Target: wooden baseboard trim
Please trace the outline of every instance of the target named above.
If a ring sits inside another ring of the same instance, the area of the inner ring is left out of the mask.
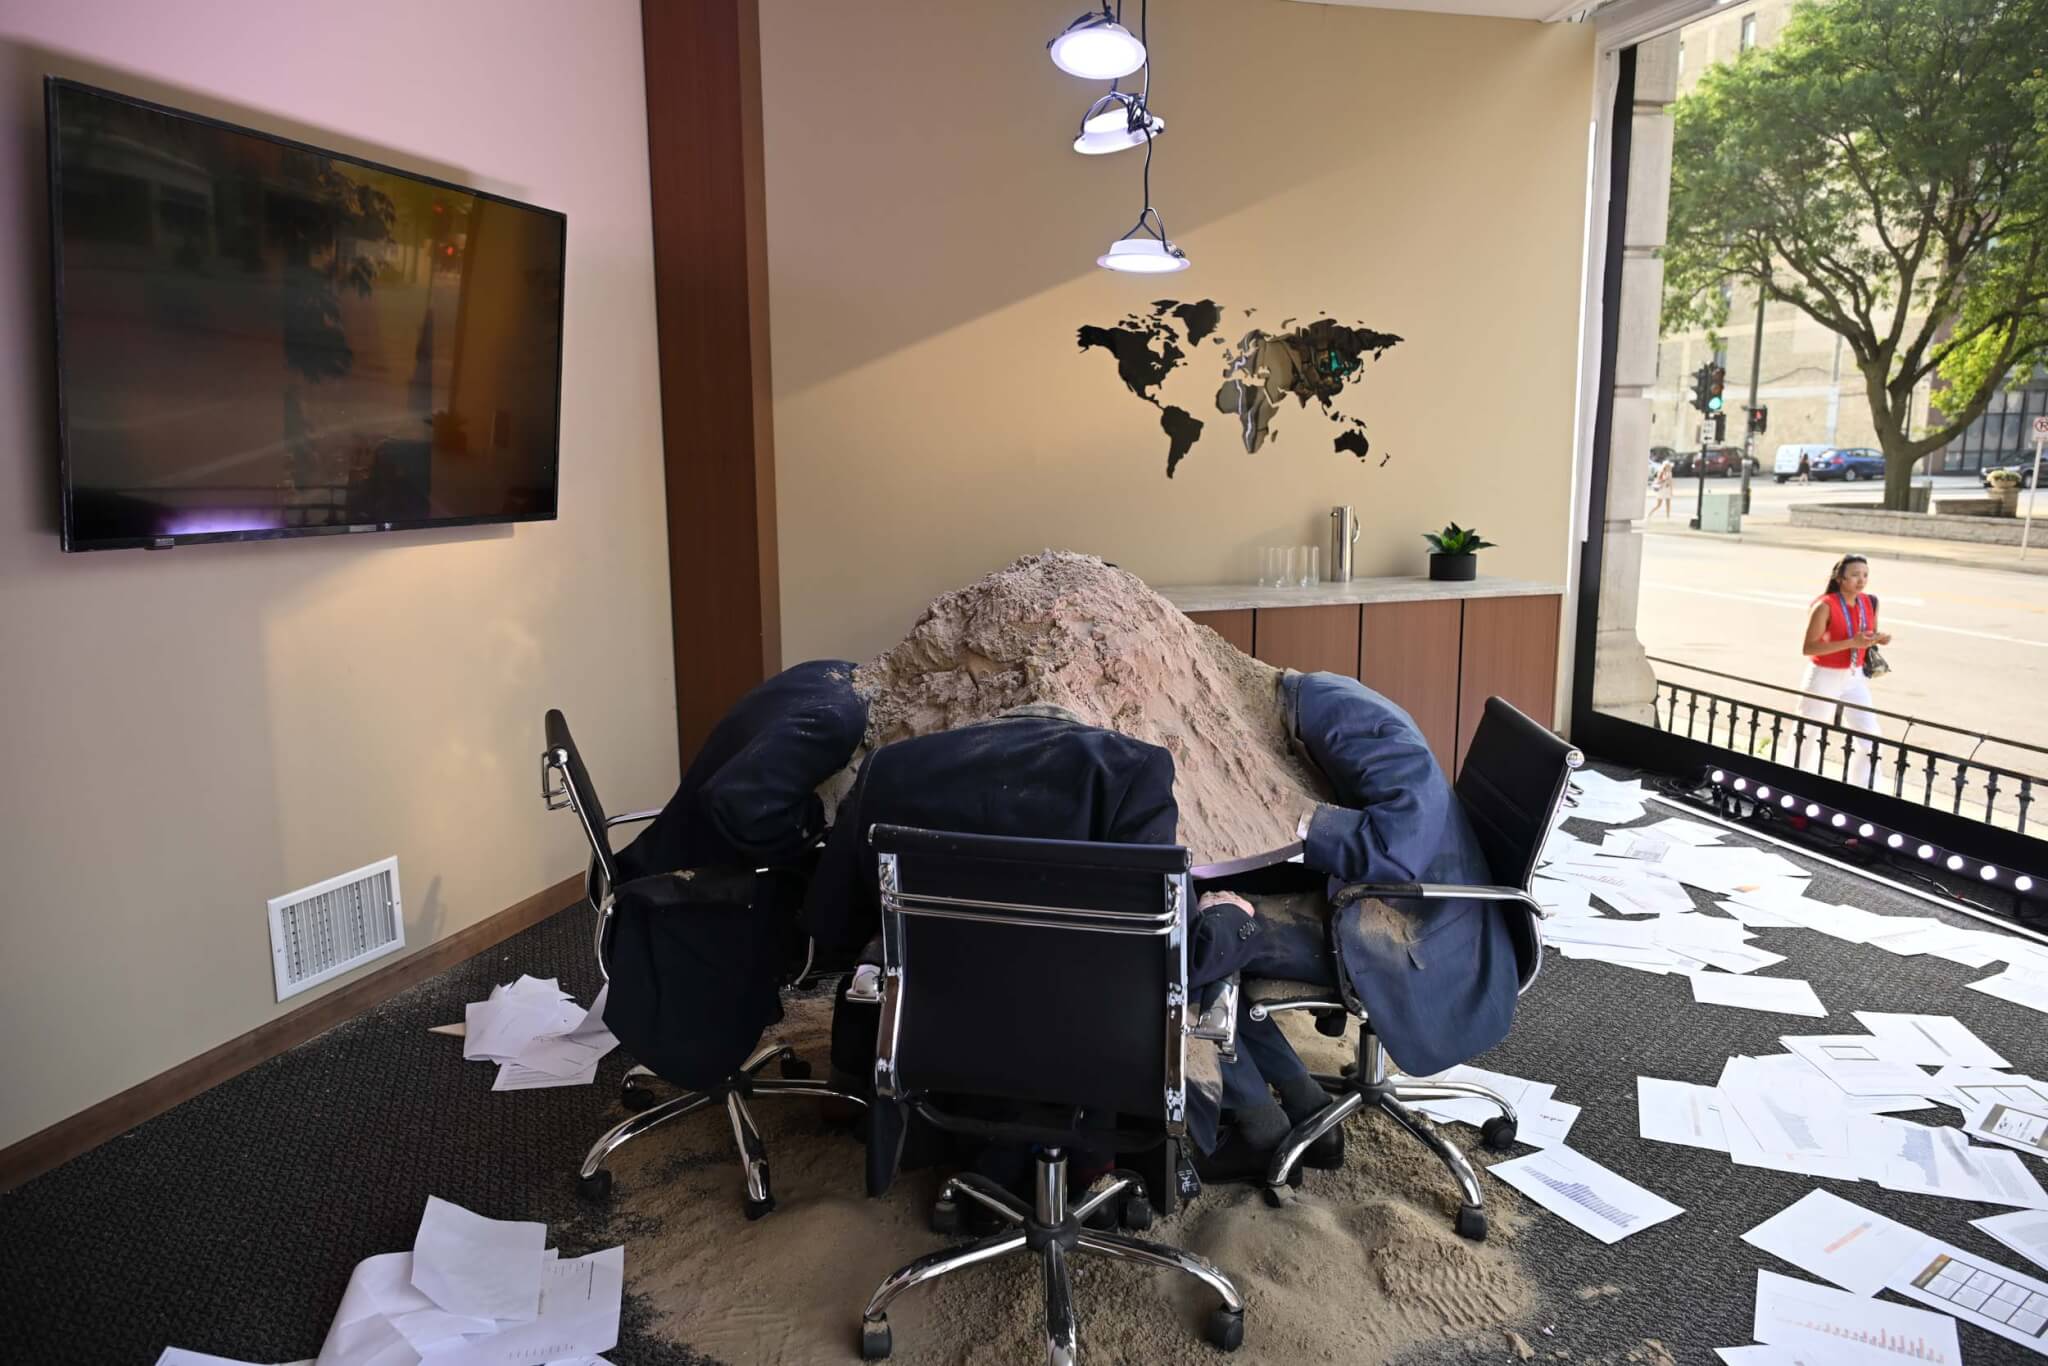
[[[583,877],[580,873],[358,979],[0,1150],[0,1192],[5,1192],[81,1154],[192,1097],[339,1024],[564,909],[583,893]]]

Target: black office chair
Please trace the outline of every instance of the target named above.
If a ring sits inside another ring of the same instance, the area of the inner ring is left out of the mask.
[[[1074,1204],[1067,1197],[1067,1149],[1077,1146],[1126,1152],[1178,1139],[1185,1130],[1186,1040],[1192,1033],[1187,979],[1189,859],[1183,848],[948,834],[883,825],[870,834],[877,853],[883,928],[882,1004],[877,1036],[875,1134],[888,1131],[883,1118],[906,1108],[940,1129],[1036,1148],[1034,1198],[1030,1209],[996,1183],[965,1172],[944,1183],[934,1227],[948,1228],[963,1196],[1005,1223],[1002,1233],[920,1257],[881,1282],[864,1310],[861,1350],[868,1360],[888,1357],[892,1344],[886,1309],[901,1292],[964,1268],[1024,1251],[1044,1259],[1048,1361],[1060,1366],[1076,1361],[1077,1341],[1067,1259],[1083,1252],[1180,1271],[1206,1283],[1222,1300],[1206,1324],[1210,1342],[1229,1351],[1243,1340],[1243,1301],[1225,1273],[1191,1252],[1085,1225],[1091,1215],[1133,1184],[1121,1173]],[[1231,1022],[1211,1032],[1226,1049],[1235,1030]],[[993,1102],[1003,1118],[984,1117]]]
[[[604,1132],[588,1151],[578,1172],[578,1190],[584,1197],[599,1201],[610,1193],[611,1174],[604,1164],[616,1149],[660,1125],[713,1106],[722,1106],[730,1123],[744,1178],[744,1210],[749,1219],[759,1218],[775,1207],[765,1147],[748,1106],[749,1100],[791,1096],[845,1101],[864,1106],[865,1098],[810,1079],[811,1066],[786,1045],[771,1044],[760,1047],[733,1073],[717,1084],[660,1101],[653,1086],[661,1079],[644,1064],[630,1068],[622,1083],[621,1100],[633,1114]],[[606,814],[561,712],[549,709],[545,717],[546,748],[541,756],[543,797],[548,810],[570,808],[576,813],[592,850],[584,891],[594,913],[593,950],[601,974],[610,982],[609,950],[621,873],[608,833],[618,826],[654,819],[657,809],[612,816]],[[744,903],[777,869],[708,869],[691,871],[690,879],[674,880],[665,869],[669,892],[693,886],[700,889],[704,905]],[[770,1063],[779,1063],[780,1081],[759,1076]],[[810,971],[809,955],[792,980],[799,981]]]
[[[1498,1152],[1514,1144],[1518,1121],[1511,1104],[1487,1087],[1462,1082],[1405,1080],[1390,1068],[1387,1054],[1352,983],[1336,941],[1337,911],[1369,897],[1391,902],[1460,899],[1501,903],[1513,934],[1520,988],[1525,993],[1542,966],[1541,909],[1528,889],[1572,771],[1584,763],[1580,751],[1499,697],[1490,697],[1454,788],[1487,861],[1494,885],[1350,884],[1337,892],[1329,920],[1339,999],[1332,1000],[1327,989],[1255,979],[1243,983],[1249,1016],[1258,1021],[1288,1010],[1313,1011],[1321,1033],[1341,1035],[1346,1015],[1360,1022],[1355,1066],[1341,1076],[1315,1075],[1334,1099],[1321,1112],[1295,1127],[1276,1153],[1267,1175],[1267,1201],[1279,1206],[1302,1155],[1315,1140],[1368,1105],[1382,1110],[1438,1156],[1457,1182],[1464,1198],[1453,1224],[1460,1235],[1481,1241],[1487,1232],[1481,1187],[1463,1152],[1408,1109],[1406,1103],[1478,1098],[1500,1109],[1481,1129],[1483,1142]]]

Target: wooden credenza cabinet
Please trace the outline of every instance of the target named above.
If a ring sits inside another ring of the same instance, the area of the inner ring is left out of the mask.
[[[1461,585],[1417,579],[1365,579],[1301,590],[1208,586],[1160,589],[1194,621],[1213,628],[1234,646],[1276,667],[1339,673],[1359,679],[1403,707],[1416,721],[1447,773],[1456,774],[1489,696],[1498,695],[1547,726],[1553,720],[1563,591],[1555,586],[1483,579]]]

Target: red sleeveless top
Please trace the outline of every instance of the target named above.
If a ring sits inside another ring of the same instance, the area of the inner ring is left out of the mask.
[[[1830,593],[1815,599],[1816,603],[1825,602],[1828,608],[1828,616],[1822,638],[1828,641],[1845,641],[1851,639],[1856,633],[1844,609],[1844,594]],[[1842,650],[1812,657],[1818,667],[1844,669],[1862,667],[1864,651],[1859,648]],[[1848,603],[1870,631],[1877,631],[1878,601],[1866,592]]]

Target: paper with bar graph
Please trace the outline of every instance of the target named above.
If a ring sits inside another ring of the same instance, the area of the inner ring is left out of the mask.
[[[1937,1366],[1957,1366],[1962,1360],[1955,1320],[1944,1314],[1903,1306],[1759,1270],[1752,1334],[1759,1342],[1832,1354],[1843,1359],[1875,1363],[1933,1363]]]
[[[1562,1145],[1492,1166],[1491,1173],[1547,1209],[1607,1244],[1684,1213],[1683,1209],[1571,1149]]]
[[[1916,1230],[1820,1189],[1814,1191],[1743,1235],[1743,1240],[1788,1262],[1809,1274],[1821,1276],[1856,1295],[1873,1295],[1891,1283],[1900,1267],[1932,1244],[1930,1238]]]

